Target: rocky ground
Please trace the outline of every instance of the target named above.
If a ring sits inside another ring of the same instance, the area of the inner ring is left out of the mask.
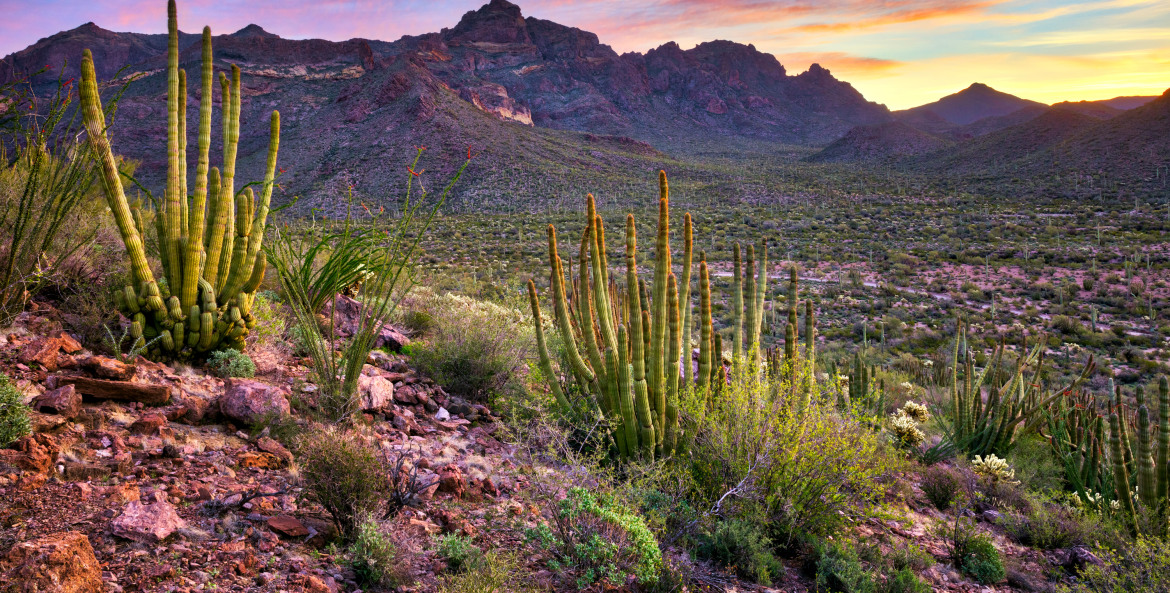
[[[279,423],[257,431],[271,417],[290,415],[302,430],[311,428],[314,390],[302,360],[287,357],[265,365],[256,379],[220,379],[194,367],[161,365],[140,358],[130,363],[91,353],[61,328],[58,311],[40,304],[0,335],[0,368],[24,391],[33,410],[34,433],[0,451],[0,575],[6,575],[0,591],[357,591],[361,589],[335,541],[336,530],[324,510],[304,499],[292,454],[280,440],[285,431]],[[463,402],[409,367],[402,356],[375,351],[362,379],[362,431],[390,455],[408,451],[426,488],[417,507],[407,508],[393,520],[397,543],[409,550],[410,591],[433,591],[447,568],[435,552],[434,537],[445,532],[470,536],[481,548],[520,551],[532,576],[524,587],[559,588],[539,556],[523,554],[522,529],[545,519],[530,469],[503,435],[502,425],[487,408]],[[976,585],[951,568],[936,526],[946,520],[908,479],[905,491],[890,503],[898,518],[858,525],[853,537],[891,551],[912,542],[938,561],[921,573],[936,590],[965,591],[1045,590],[1045,573],[1062,565],[1095,560],[1081,548],[1043,553],[1014,544],[998,533],[995,542],[1009,560],[1009,582],[994,588]],[[764,590],[735,580],[718,569],[691,563],[697,582],[716,590]],[[810,591],[816,588],[793,558],[777,591]],[[686,556],[680,550],[664,550],[668,558]],[[994,510],[980,518],[994,524]]]

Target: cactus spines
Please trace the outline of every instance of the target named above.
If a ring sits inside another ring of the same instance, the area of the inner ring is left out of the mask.
[[[743,279],[740,274],[742,265],[740,244],[736,243],[733,248],[733,270],[732,274],[733,292],[732,308],[734,320],[732,351],[733,363],[737,364],[742,355],[744,321],[743,316],[744,299],[743,294]]]
[[[713,355],[713,328],[711,320],[711,303],[708,267],[703,253],[700,258],[699,271],[699,277],[700,299],[699,303],[700,329],[698,371],[697,381],[700,390],[709,388],[712,383]]]
[[[1136,514],[1133,503],[1133,499],[1129,484],[1129,476],[1122,458],[1122,444],[1120,436],[1120,428],[1122,424],[1116,412],[1109,416],[1110,428],[1110,444],[1113,461],[1114,483],[1116,490],[1116,498],[1132,522]]]
[[[691,285],[693,245],[692,232],[692,221],[690,213],[685,213],[684,218],[684,255],[682,265],[681,289],[679,298],[681,319],[682,364],[684,365],[684,385],[690,387],[694,385],[694,368],[691,360],[693,351],[692,340]]]
[[[1156,464],[1157,499],[1162,504],[1166,504],[1167,496],[1170,491],[1170,469],[1168,465],[1170,461],[1170,387],[1166,377],[1159,377],[1159,408],[1158,447]]]

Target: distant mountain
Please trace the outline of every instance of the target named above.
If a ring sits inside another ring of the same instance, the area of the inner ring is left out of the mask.
[[[1140,107],[1158,98],[1158,96],[1124,96],[1106,100],[1096,101],[1098,103],[1121,110],[1128,110]]]
[[[905,110],[894,112],[895,118],[910,123],[919,120],[941,120],[953,125],[966,125],[988,117],[1003,116],[1028,107],[1047,107],[1043,104],[998,91],[982,83],[974,83],[967,88],[957,93],[951,94],[931,103]]]
[[[843,137],[832,143],[821,151],[807,158],[808,162],[828,162],[889,161],[908,156],[923,154],[939,150],[952,144],[949,140],[921,131],[901,122],[889,122],[880,124],[855,127]]]
[[[1067,101],[1056,103],[1051,107],[1069,110],[1100,119],[1109,119],[1123,113],[1125,110],[1113,107],[1101,101],[1080,101],[1076,102]]]

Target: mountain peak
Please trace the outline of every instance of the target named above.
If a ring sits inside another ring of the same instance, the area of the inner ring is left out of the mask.
[[[250,24],[232,34],[233,37],[279,37],[276,35],[268,32],[260,26],[255,24]]]
[[[520,7],[506,0],[492,0],[477,10],[466,12],[458,24],[446,34],[446,41],[451,42],[532,43]]]
[[[907,110],[907,113],[921,115],[928,111],[954,125],[966,125],[987,117],[1003,116],[1025,108],[1048,107],[1044,104],[1024,99],[995,89],[983,83],[977,82],[963,90],[946,96],[934,102]]]

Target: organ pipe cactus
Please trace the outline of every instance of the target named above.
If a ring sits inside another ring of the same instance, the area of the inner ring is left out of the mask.
[[[535,319],[540,366],[558,403],[570,419],[599,414],[609,428],[609,438],[618,458],[670,457],[682,443],[679,424],[679,368],[685,329],[692,240],[689,215],[684,226],[685,241],[683,289],[671,269],[669,191],[665,172],[659,172],[659,213],[655,254],[655,268],[649,285],[638,276],[636,232],[633,215],[627,215],[625,233],[625,288],[620,288],[610,280],[603,224],[591,195],[587,200],[586,225],[582,237],[577,280],[567,282],[554,226],[548,226],[551,297],[555,319],[572,375],[588,396],[587,403],[575,407],[565,396],[554,370],[541,325],[539,301],[534,283],[529,284],[530,305]],[[705,258],[701,257],[700,278],[702,333],[698,379],[701,386],[711,385],[712,337],[709,278]],[[690,363],[689,351],[683,362]]]
[[[223,170],[208,167],[212,118],[213,62],[210,28],[203,29],[200,110],[193,194],[187,193],[186,73],[179,69],[179,42],[176,3],[172,0],[168,4],[167,130],[168,175],[164,198],[154,204],[156,230],[165,283],[156,282],[145,255],[141,206],[128,203],[106,132],[92,56],[88,49],[84,52],[81,69],[81,95],[84,123],[101,169],[105,193],[131,262],[132,283],[124,288],[117,299],[118,307],[133,321],[132,332],[140,345],[158,337],[150,353],[160,359],[196,359],[223,347],[242,349],[247,332],[255,323],[250,311],[253,296],[264,276],[266,258],[258,256],[265,229],[274,181],[279,140],[280,115],[272,111],[266,171],[258,200],[249,186],[240,191],[234,187],[241,101],[240,69],[233,64],[230,79],[223,73],[219,75],[223,114]]]

